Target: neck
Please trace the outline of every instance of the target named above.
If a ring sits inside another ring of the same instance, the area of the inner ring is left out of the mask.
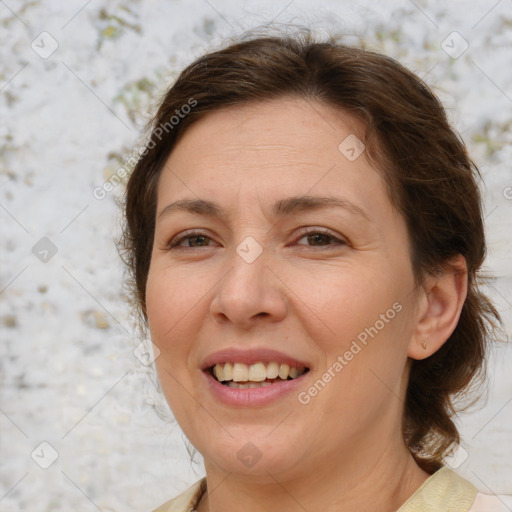
[[[314,472],[309,466],[302,475],[286,479],[266,473],[268,478],[256,481],[249,477],[222,473],[217,467],[205,460],[208,490],[197,509],[198,512],[242,509],[246,512],[276,511],[303,512],[307,510],[358,512],[365,510],[395,511],[413,494],[429,475],[418,466],[403,443],[398,442],[378,454],[374,446],[367,446],[365,451],[358,448],[349,453],[339,454],[318,466]]]

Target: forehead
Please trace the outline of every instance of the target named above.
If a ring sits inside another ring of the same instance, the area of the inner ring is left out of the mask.
[[[363,127],[357,120],[340,110],[309,100],[294,98],[286,98],[224,109],[209,113],[186,130],[165,164],[159,183],[158,204],[186,197],[214,197],[218,201],[230,202],[234,195],[245,200],[267,198],[272,202],[285,195],[331,195],[338,192],[353,202],[358,202],[362,208],[389,204],[381,175],[369,164],[364,151],[357,157],[362,148]]]
[[[364,126],[352,116],[341,109],[307,99],[291,97],[286,97],[267,101],[261,101],[209,112],[184,133],[175,149],[182,145],[181,150],[200,145],[202,153],[217,153],[221,144],[222,151],[228,151],[233,155],[248,152],[253,160],[261,156],[263,161],[271,152],[277,155],[289,152],[288,156],[295,156],[307,159],[318,153],[322,153],[327,149],[331,156],[339,156],[340,137],[351,134],[359,139],[363,139]],[[193,159],[198,155],[194,154],[187,155]]]

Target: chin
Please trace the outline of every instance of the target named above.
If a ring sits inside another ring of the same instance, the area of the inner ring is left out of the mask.
[[[271,481],[279,475],[290,477],[296,473],[300,465],[301,454],[297,452],[297,444],[290,442],[290,436],[269,438],[266,428],[263,435],[260,428],[255,436],[248,435],[231,438],[226,434],[227,440],[221,445],[214,443],[210,444],[203,450],[199,446],[199,450],[203,455],[207,472],[209,464],[215,466],[225,473],[242,477],[250,477],[252,483],[256,477],[262,483]]]

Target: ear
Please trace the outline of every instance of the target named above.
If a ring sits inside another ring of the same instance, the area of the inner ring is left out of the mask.
[[[408,356],[413,359],[422,360],[434,354],[448,339],[455,329],[460,317],[461,310],[467,295],[467,265],[465,259],[462,255],[458,255],[447,262],[442,273],[435,276],[427,276],[423,285],[419,290],[417,318],[415,331],[408,348]]]

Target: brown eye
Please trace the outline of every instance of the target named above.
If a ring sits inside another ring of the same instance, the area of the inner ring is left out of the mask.
[[[301,245],[307,245],[313,247],[323,247],[332,245],[347,244],[344,241],[334,236],[329,233],[321,231],[308,231],[310,232],[303,233],[299,241],[305,239],[307,240],[307,244],[298,243]]]
[[[323,233],[315,233],[307,235],[307,239],[310,244],[313,245],[323,245],[328,244],[329,240],[332,240],[332,237]]]
[[[209,247],[208,242],[212,240],[211,238],[206,235],[202,233],[188,233],[188,234],[170,242],[168,246],[169,248],[180,247],[186,248]],[[182,242],[188,242],[184,246]]]

